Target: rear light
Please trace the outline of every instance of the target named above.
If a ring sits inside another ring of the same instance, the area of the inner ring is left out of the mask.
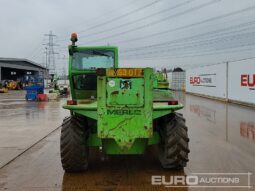
[[[75,100],[67,100],[67,105],[77,105],[77,101]]]
[[[176,100],[170,100],[172,101],[168,101],[168,105],[178,105],[178,101]]]

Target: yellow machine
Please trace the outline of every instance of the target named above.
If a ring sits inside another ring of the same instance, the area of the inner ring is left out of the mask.
[[[157,82],[157,89],[169,89],[169,83],[166,69],[162,70],[164,71],[157,71],[155,74]]]
[[[0,88],[0,93],[8,93],[8,89],[6,88]]]
[[[8,81],[7,88],[11,90],[16,90],[17,88],[17,82],[15,81],[10,81],[9,83]]]
[[[2,84],[0,84],[0,93],[8,93],[8,89],[2,86]]]

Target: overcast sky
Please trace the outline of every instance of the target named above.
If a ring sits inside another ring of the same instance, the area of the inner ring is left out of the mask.
[[[255,56],[255,0],[249,0],[126,0],[31,0],[0,0],[1,15],[0,20],[0,37],[1,41],[0,52],[0,57],[7,57],[28,58],[41,64],[45,63],[44,44],[48,39],[43,35],[52,31],[56,36],[55,41],[59,46],[55,46],[55,51],[59,53],[56,57],[56,62],[58,71],[67,66],[67,46],[69,42],[70,32],[77,32],[79,39],[78,45],[116,45],[120,49],[120,66],[138,66],[143,67],[147,66],[160,68],[164,67],[171,68],[178,66],[186,68],[231,60],[236,60]]]

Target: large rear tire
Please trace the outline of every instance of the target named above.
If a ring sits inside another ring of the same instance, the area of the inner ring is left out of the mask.
[[[88,130],[85,119],[81,118],[73,115],[64,119],[62,124],[61,135],[60,143],[61,159],[63,169],[67,172],[79,172],[84,171],[87,169],[88,165],[88,148],[86,144],[86,142],[88,135]]]
[[[186,165],[189,160],[188,157],[188,153],[190,152],[188,144],[189,140],[187,132],[188,130],[185,124],[185,120],[181,114],[173,113],[171,113],[160,120],[160,130],[161,142],[159,145],[159,159],[163,168],[170,169],[183,169]]]

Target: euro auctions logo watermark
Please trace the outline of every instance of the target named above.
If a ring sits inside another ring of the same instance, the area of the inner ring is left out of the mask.
[[[151,178],[151,184],[157,186],[162,185],[160,186],[171,187],[215,187],[222,188],[227,187],[232,188],[230,187],[243,188],[251,188],[251,179],[252,173],[193,173],[190,175],[175,175],[171,176],[157,175],[153,175]]]

